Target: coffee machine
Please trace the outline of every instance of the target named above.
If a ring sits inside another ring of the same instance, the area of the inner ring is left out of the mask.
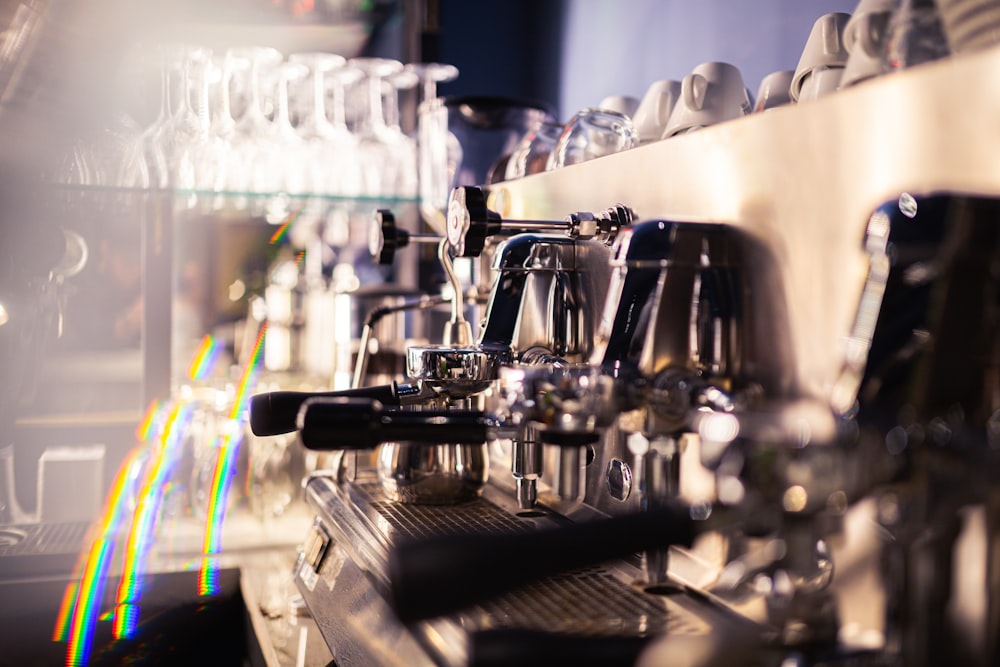
[[[339,664],[474,665],[551,663],[653,665],[988,664],[996,660],[995,470],[998,252],[994,130],[1000,99],[972,83],[997,75],[1000,54],[989,51],[915,69],[806,104],[755,115],[543,174],[452,192],[441,261],[481,254],[476,293],[488,293],[475,339],[468,336],[458,307],[439,343],[408,350],[407,378],[345,395],[301,395],[285,424],[310,448],[336,451],[335,464],[305,481],[305,498],[316,515],[295,565],[296,584]],[[399,493],[401,453],[408,466],[447,486],[469,471],[459,495],[419,497]],[[942,141],[937,118],[958,118]]]

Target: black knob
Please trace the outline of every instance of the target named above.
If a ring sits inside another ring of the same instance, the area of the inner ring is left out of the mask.
[[[371,223],[369,237],[369,251],[380,265],[392,265],[396,248],[405,246],[408,242],[408,232],[398,229],[394,215],[388,209],[378,209]]]
[[[447,238],[456,257],[474,257],[480,255],[485,246],[486,238],[501,232],[501,218],[497,213],[488,209],[486,205],[486,196],[482,189],[474,186],[459,186],[452,191],[449,201],[447,219]]]
[[[439,236],[426,234],[413,234],[397,226],[393,213],[387,209],[378,209],[371,223],[369,234],[369,250],[372,256],[376,258],[378,265],[392,265],[395,253],[399,249],[407,246],[411,243],[439,243],[443,238]]]
[[[483,443],[487,440],[496,420],[482,411],[446,409],[438,410],[411,410],[387,408],[376,400],[347,397],[321,398],[317,397],[304,402],[298,415],[298,427],[301,440],[306,448],[315,450],[370,449],[386,442],[417,442],[435,444]]]

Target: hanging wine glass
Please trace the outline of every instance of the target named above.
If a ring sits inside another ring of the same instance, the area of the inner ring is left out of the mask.
[[[459,70],[455,66],[443,63],[410,63],[405,65],[404,70],[415,74],[418,80],[420,98],[418,101],[418,105],[438,97],[437,90],[438,84],[452,81],[458,78]]]
[[[198,132],[190,143],[184,147],[185,153],[182,159],[189,161],[194,175],[194,188],[202,201],[214,208],[222,204],[216,195],[224,190],[229,151],[229,144],[224,138],[213,132],[209,93],[212,81],[221,79],[223,73],[212,60],[210,52],[203,50],[196,53],[190,65],[189,83],[194,92],[194,108],[198,121]]]
[[[236,126],[231,104],[231,88],[234,72],[239,63],[228,53],[212,61],[210,71],[209,108],[211,112],[209,131],[211,144],[217,154],[213,159],[216,171],[213,186],[214,195],[212,207],[215,211],[224,207],[226,203],[226,191],[230,185],[229,178],[232,156],[232,144]]]
[[[394,188],[395,196],[408,198],[417,196],[418,181],[417,164],[417,141],[402,130],[400,118],[400,106],[399,97],[401,92],[418,86],[419,80],[417,73],[405,69],[385,79],[383,105],[388,140],[394,147],[394,154],[397,165],[397,178]]]
[[[52,162],[43,165],[42,179],[46,182],[67,187],[65,191],[65,201],[72,204],[76,204],[84,200],[86,196],[81,190],[85,187],[98,184],[98,173],[94,158],[86,142],[81,139],[75,139],[65,150],[55,156]]]
[[[338,55],[327,53],[294,53],[289,56],[289,62],[307,67],[310,71],[308,95],[304,95],[311,104],[302,104],[298,132],[304,143],[306,152],[304,164],[308,191],[319,194],[329,194],[326,166],[330,158],[339,134],[327,117],[326,106],[326,78],[328,73],[345,65],[347,59]]]
[[[161,189],[169,187],[169,167],[165,149],[165,133],[167,132],[173,107],[172,92],[174,88],[172,78],[176,74],[170,53],[170,48],[161,46],[157,51],[160,89],[160,104],[156,118],[143,132],[139,139],[146,168],[148,172],[151,187]]]
[[[347,121],[348,89],[362,79],[364,74],[359,68],[348,65],[329,72],[325,78],[327,99],[330,110],[329,120],[332,133],[327,152],[321,157],[324,177],[321,191],[334,196],[351,197],[361,194],[363,190],[363,179],[359,168],[360,156],[359,142],[357,136],[349,127]]]
[[[143,147],[143,129],[129,114],[117,114],[106,131],[106,136],[110,138],[111,158],[108,168],[111,178],[110,184],[121,188],[134,189],[148,189],[151,184],[150,172],[146,163]]]
[[[288,62],[307,68],[309,75],[307,81],[308,87],[301,104],[297,105],[299,118],[297,124],[300,135],[307,140],[316,137],[325,139],[330,137],[334,131],[331,123],[327,116],[326,103],[326,77],[328,73],[345,65],[347,60],[341,55],[322,52],[299,52],[288,55]]]
[[[211,120],[211,130],[213,134],[227,141],[231,139],[236,127],[236,121],[232,112],[231,89],[235,70],[239,63],[228,51],[219,58],[213,59],[212,67],[213,75],[210,80],[212,87],[210,98]]]
[[[426,218],[432,220],[442,213],[446,206],[455,169],[462,159],[462,148],[457,138],[449,131],[447,109],[438,95],[437,84],[453,80],[458,77],[458,69],[451,65],[438,63],[407,64],[408,69],[416,73],[420,81],[421,98],[417,111],[417,138],[419,199]],[[443,222],[431,222],[432,227],[443,227]]]
[[[246,92],[243,111],[234,125],[230,146],[231,154],[227,172],[227,189],[236,192],[236,206],[247,207],[249,193],[253,193],[259,182],[267,181],[269,166],[261,164],[259,158],[261,140],[270,129],[270,122],[264,113],[263,98],[261,90],[262,72],[265,68],[274,66],[281,62],[282,56],[277,50],[269,47],[240,47],[230,49],[228,53],[235,63],[242,63],[241,71],[246,75],[241,83]]]
[[[267,206],[267,216],[269,220],[281,220],[286,218],[290,212],[289,195],[300,195],[306,193],[308,146],[291,123],[289,112],[289,99],[288,94],[289,82],[308,73],[308,69],[300,63],[284,62],[276,67],[277,78],[276,101],[273,120],[261,139],[259,148],[255,184],[255,191],[269,194]]]
[[[394,197],[399,176],[396,148],[396,138],[386,125],[383,107],[383,83],[386,78],[401,71],[403,67],[402,63],[396,60],[380,58],[355,58],[349,62],[365,73],[367,85],[367,112],[362,119],[358,134],[363,193],[368,196],[379,197]]]
[[[163,136],[166,141],[165,148],[171,183],[176,190],[184,195],[183,204],[189,208],[194,206],[196,199],[198,162],[194,153],[194,147],[207,129],[207,119],[203,120],[192,104],[197,80],[205,58],[210,58],[210,50],[193,46],[182,46],[174,55],[176,66],[180,72],[176,96],[171,96],[176,106]]]

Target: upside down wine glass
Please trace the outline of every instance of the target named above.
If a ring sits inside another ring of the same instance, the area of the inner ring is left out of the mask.
[[[420,63],[407,65],[410,70],[415,72],[420,80],[421,96],[417,111],[418,120],[417,137],[419,201],[425,218],[436,231],[443,232],[444,226],[441,217],[446,206],[455,171],[462,158],[462,148],[457,138],[448,130],[448,112],[437,91],[438,84],[456,79],[460,71],[452,65],[440,63]]]
[[[413,197],[417,195],[417,140],[403,132],[400,122],[400,112],[399,95],[401,91],[408,90],[418,85],[419,79],[416,73],[405,69],[387,78],[384,87],[383,109],[388,136],[395,147],[396,158],[399,166],[395,188],[395,195],[401,197]]]
[[[380,58],[355,58],[348,62],[364,72],[366,79],[368,108],[358,135],[359,145],[359,161],[361,169],[363,194],[372,197],[392,197],[396,195],[399,178],[400,162],[398,157],[397,138],[386,124],[383,106],[383,83],[386,78],[402,70],[403,64],[396,60]]]
[[[257,188],[269,185],[270,168],[260,160],[260,143],[270,129],[270,122],[264,114],[261,87],[262,71],[269,67],[274,67],[282,61],[282,55],[275,49],[267,47],[241,47],[230,49],[229,54],[235,61],[243,63],[246,77],[245,85],[247,93],[246,107],[233,128],[231,147],[232,160],[228,171],[227,188],[238,193],[237,208],[247,207],[249,193],[257,192]]]
[[[290,119],[288,89],[290,81],[306,74],[308,70],[304,65],[292,62],[285,62],[278,65],[277,102],[272,123],[263,136],[259,147],[257,171],[256,192],[269,193],[267,209],[269,219],[282,220],[290,213],[288,195],[300,195],[306,192],[308,148],[305,142],[293,126]]]
[[[331,71],[344,66],[347,61],[344,57],[335,54],[311,52],[289,54],[289,62],[307,67],[309,71],[309,100],[311,104],[303,106],[303,114],[298,125],[298,133],[304,144],[304,174],[306,187],[311,192],[319,194],[330,194],[326,177],[326,165],[330,160],[332,150],[337,139],[337,132],[327,118],[326,109],[326,76]]]
[[[361,194],[363,190],[362,171],[358,168],[360,151],[358,138],[347,125],[347,90],[363,78],[364,73],[356,67],[347,65],[328,72],[325,80],[326,92],[329,96],[328,103],[331,108],[329,117],[332,134],[322,158],[324,176],[322,182],[322,191],[337,196],[352,197]]]

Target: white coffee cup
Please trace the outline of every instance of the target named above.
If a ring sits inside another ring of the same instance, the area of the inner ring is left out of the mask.
[[[780,106],[791,104],[790,87],[794,74],[794,70],[783,70],[769,73],[761,80],[756,97],[754,112],[759,112]]]
[[[814,74],[819,74],[809,85],[807,95],[811,100],[831,91],[830,85],[834,82],[838,85],[848,58],[848,53],[844,46],[843,33],[850,15],[843,13],[830,13],[820,17],[813,26],[795,71],[790,89],[790,96],[794,101],[801,102],[801,92],[808,79],[813,78]],[[822,73],[825,71],[838,69],[842,71]],[[831,90],[836,90],[835,84]]]
[[[633,118],[641,101],[632,96],[620,95],[614,95],[603,98],[597,108],[606,110],[615,111],[631,118]]]
[[[698,66],[681,81],[681,93],[674,106],[664,131],[663,138],[667,138],[675,135],[740,117],[751,113],[752,107],[740,70],[731,64],[720,62],[708,62]]]
[[[797,103],[812,101],[839,89],[845,68],[819,68],[810,73],[802,82]]]
[[[843,88],[877,76],[882,75],[881,48],[886,35],[891,10],[873,11],[853,14],[845,29],[844,36],[845,47],[850,53],[840,85]],[[873,0],[867,4],[875,4]]]
[[[897,0],[860,0],[845,27],[843,33],[843,39],[845,47],[849,53],[853,53],[854,47],[858,42],[861,36],[861,31],[865,28],[866,16],[873,14],[890,14],[897,4]]]
[[[634,122],[641,143],[661,139],[668,122],[671,113],[681,93],[681,82],[674,80],[658,80],[651,84],[644,95],[633,117]]]

